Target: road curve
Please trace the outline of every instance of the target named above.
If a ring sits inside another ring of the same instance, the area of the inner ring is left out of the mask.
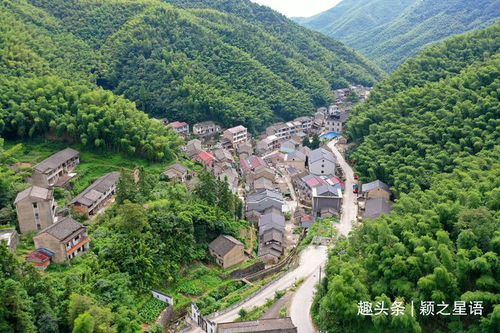
[[[226,313],[211,318],[215,323],[231,322],[235,320],[239,317],[238,313],[242,307],[249,310],[256,306],[260,306],[265,304],[267,298],[272,298],[277,290],[282,290],[291,287],[296,280],[300,278],[307,278],[304,282],[298,289],[293,297],[290,309],[290,316],[293,322],[298,327],[298,333],[311,333],[316,332],[310,315],[310,311],[315,291],[315,287],[319,280],[319,270],[321,266],[323,269],[327,261],[327,248],[324,246],[315,246],[311,245],[302,251],[298,267],[287,273],[277,280],[263,289],[256,295],[248,299],[240,306]],[[352,193],[352,187],[354,183],[354,175],[353,171],[335,145],[336,140],[332,140],[327,145],[336,157],[338,163],[343,171],[345,179],[345,190],[343,195],[342,212],[340,223],[335,223],[335,226],[341,235],[347,236],[352,229],[352,223],[356,220],[357,214],[356,196]],[[199,333],[204,332],[198,327],[194,327],[188,332],[195,333]]]
[[[315,291],[315,287],[319,280],[319,267],[318,271],[314,274],[308,277],[296,292],[292,300],[290,311],[290,316],[293,322],[298,327],[298,333],[311,333],[316,332],[310,315],[310,311]],[[341,235],[347,236],[352,229],[352,223],[357,219],[357,211],[356,198],[352,191],[352,187],[355,181],[353,171],[335,145],[336,140],[333,140],[328,143],[328,146],[337,159],[337,161],[343,171],[345,179],[345,189],[343,194],[342,213],[340,223],[335,223],[335,226]]]
[[[324,265],[327,259],[327,246],[320,246],[310,245],[301,252],[299,264],[296,268],[290,271],[266,287],[260,290],[260,292],[254,296],[246,300],[243,304],[228,312],[214,317],[209,320],[216,322],[216,323],[231,322],[235,321],[239,316],[238,312],[243,308],[250,310],[254,307],[264,305],[268,298],[273,298],[276,291],[286,289],[292,287],[296,280],[310,276],[314,274],[318,271],[320,266]],[[187,332],[194,333],[199,333],[203,332],[199,327],[195,326]]]

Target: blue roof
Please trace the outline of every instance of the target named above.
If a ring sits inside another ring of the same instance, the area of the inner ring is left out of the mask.
[[[342,135],[336,132],[328,132],[320,136],[321,139],[329,139],[329,140],[340,136]]]

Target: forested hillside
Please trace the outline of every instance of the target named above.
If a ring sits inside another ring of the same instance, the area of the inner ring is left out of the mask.
[[[67,34],[90,49],[94,56],[84,58],[94,60],[91,70],[98,84],[137,103],[138,108],[152,115],[190,122],[212,119],[227,127],[241,123],[253,130],[261,129],[272,121],[292,118],[309,113],[316,107],[329,102],[331,89],[354,83],[372,85],[381,77],[381,72],[353,51],[338,42],[302,27],[270,9],[245,1],[178,1],[142,0],[138,1],[122,0],[105,1],[89,0],[29,0],[33,14],[39,11],[63,28],[62,33]],[[19,19],[18,1],[12,1],[11,9]],[[30,23],[34,19],[26,13],[23,18]]]
[[[349,136],[359,144],[349,153],[364,180],[381,179],[391,185],[398,197],[392,213],[370,221],[364,221],[349,239],[342,240],[330,255],[326,277],[321,283],[313,308],[313,315],[322,330],[330,332],[495,332],[500,318],[499,268],[498,257],[500,240],[499,219],[500,186],[499,109],[500,61],[498,55],[500,24],[481,31],[452,38],[423,52],[415,59],[410,60],[374,90],[368,101],[355,108],[348,130]],[[358,315],[358,302],[370,302],[379,309],[382,301],[389,308],[387,315]],[[467,316],[451,315],[457,301],[465,302]],[[472,301],[482,301],[482,316],[469,314]],[[406,314],[397,315],[389,309],[395,302],[400,302]],[[420,308],[423,301],[432,301],[432,314]],[[450,304],[447,310],[437,304]]]
[[[392,0],[344,0],[336,6],[329,10],[309,18],[296,18],[298,22],[342,41],[357,50],[384,69],[389,71],[393,70],[406,59],[415,55],[430,43],[436,42],[453,35],[488,26],[496,22],[500,16],[500,4],[494,0],[471,1],[467,0],[448,0],[444,1],[426,0],[419,1],[413,0],[396,1]]]
[[[59,22],[43,11],[20,1],[5,1],[0,4],[0,74],[0,136],[8,139],[27,138],[49,135],[64,139],[71,142],[80,142],[91,148],[113,150],[145,157],[152,160],[172,160],[178,152],[182,141],[175,132],[155,121],[148,119],[147,115],[137,109],[134,103],[96,86],[93,72],[98,64],[98,55],[84,42],[64,30]]]

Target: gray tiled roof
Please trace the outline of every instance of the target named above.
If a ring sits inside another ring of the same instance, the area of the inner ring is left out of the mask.
[[[278,191],[270,190],[263,190],[252,193],[248,196],[247,201],[250,202],[257,202],[262,200],[266,198],[273,198],[278,200],[283,201],[283,199],[282,195]]]
[[[101,177],[70,201],[70,204],[80,203],[86,206],[90,206],[94,203],[105,193],[113,186],[119,182],[120,174],[119,172],[111,172]]]
[[[306,158],[305,154],[297,150],[294,151],[289,153],[288,153],[287,157],[287,161],[289,161],[293,159],[305,161],[306,159]]]
[[[47,233],[53,236],[57,239],[61,241],[65,239],[70,236],[77,231],[84,228],[84,226],[76,221],[71,217],[68,216],[46,228],[38,233],[38,235],[43,233]]]
[[[243,243],[231,236],[227,235],[219,235],[216,239],[209,244],[209,248],[220,256],[222,257],[232,250],[235,246],[239,245],[243,246]]]
[[[71,148],[67,148],[54,154],[49,157],[41,162],[35,165],[33,168],[38,171],[43,173],[50,169],[54,169],[70,159],[78,155],[79,152]]]
[[[52,190],[36,186],[32,186],[18,193],[14,202],[15,203],[16,203],[23,200],[27,198],[35,198],[45,200],[51,200],[53,197],[53,192]]]
[[[392,208],[392,202],[384,198],[376,198],[374,199],[370,199],[366,201],[365,205],[365,209],[364,218],[369,219],[373,219],[378,217],[383,214],[386,214],[390,212]]]
[[[275,241],[281,243],[283,242],[283,232],[274,228],[272,228],[265,231],[262,236],[262,240],[264,243],[272,241]]]
[[[378,188],[388,191],[386,192],[391,192],[389,186],[383,182],[379,180],[375,180],[375,181],[368,183],[362,185],[362,192],[367,192]]]
[[[324,184],[318,186],[313,189],[313,195],[320,196],[330,196],[341,197],[341,194],[339,194],[339,192],[341,193],[340,188],[340,185],[333,186],[333,185],[328,184]]]
[[[309,163],[312,163],[318,160],[324,159],[335,163],[336,159],[332,152],[329,151],[323,148],[319,148],[310,152],[309,157]]]
[[[166,171],[167,171],[171,169],[178,171],[178,172],[183,173],[187,172],[188,168],[185,166],[179,163],[176,163],[174,164],[165,170]]]

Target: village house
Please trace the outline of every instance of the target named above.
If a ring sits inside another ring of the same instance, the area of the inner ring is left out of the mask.
[[[342,192],[339,186],[334,186],[327,184],[323,184],[313,188],[312,193],[312,203],[313,209],[312,214],[314,219],[330,217],[333,215],[338,215],[340,212],[342,201]]]
[[[295,121],[299,122],[301,131],[305,133],[309,133],[312,127],[313,123],[313,118],[311,117],[307,117],[303,116],[305,117],[300,117],[295,119]]]
[[[219,235],[216,239],[209,244],[209,253],[221,267],[227,268],[238,264],[246,260],[246,256],[244,252],[244,247],[243,243],[231,236],[227,235]]]
[[[207,121],[203,122],[194,124],[192,128],[193,134],[197,135],[201,137],[210,136],[220,132],[221,131],[221,127],[212,121]]]
[[[375,181],[368,183],[362,185],[362,194],[363,196],[366,200],[371,199],[380,198],[384,198],[388,200],[391,198],[392,193],[390,190],[389,186],[383,182],[379,180],[375,180]]]
[[[203,151],[199,153],[198,154],[194,159],[194,161],[201,163],[207,171],[212,171],[213,168],[216,160],[214,154],[211,152],[207,152]]]
[[[217,333],[258,333],[262,332],[271,333],[298,333],[297,328],[289,317],[284,318],[272,319],[261,319],[249,321],[245,321],[225,323],[219,323],[217,326]]]
[[[301,145],[301,143],[296,141],[292,139],[291,139],[284,141],[280,146],[280,151],[284,153],[289,153],[294,151],[298,149]]]
[[[0,243],[4,242],[10,251],[13,252],[16,250],[17,245],[19,241],[19,237],[17,231],[13,228],[3,228],[5,229],[0,229]]]
[[[274,190],[263,189],[254,192],[247,197],[246,204],[246,220],[258,225],[258,222],[261,215],[272,212],[280,213],[282,212],[283,200],[282,194],[279,192]]]
[[[230,190],[233,194],[237,194],[239,181],[239,176],[237,172],[234,168],[230,167],[226,167],[216,174],[216,176],[219,180],[224,181],[227,183]],[[215,167],[214,168],[214,172],[216,167],[217,169],[217,163]]]
[[[244,158],[253,154],[254,152],[252,145],[253,144],[249,141],[248,141],[239,145],[237,149],[238,154],[240,158]]]
[[[285,231],[285,219],[282,213],[274,212],[270,212],[268,213],[264,213],[264,214],[260,216],[258,224],[259,230],[259,235],[262,236],[266,230],[273,229],[277,230],[282,233],[286,232]]]
[[[273,207],[282,212],[283,200],[282,194],[278,192],[273,190],[260,190],[262,191],[255,192],[247,196],[247,211],[255,210],[255,211],[263,213],[267,209]]]
[[[284,162],[285,158],[285,154],[284,154],[280,152],[276,152],[272,154],[265,157],[267,158],[263,159],[268,163],[272,165],[276,165]]]
[[[311,131],[317,131],[321,129],[322,129],[326,116],[326,114],[322,112],[316,112],[314,115],[314,117]],[[326,109],[325,110],[326,112]]]
[[[257,142],[256,147],[256,152],[261,155],[264,155],[273,151],[279,148],[280,142],[276,135],[271,135]]]
[[[54,202],[53,191],[50,189],[36,186],[32,186],[27,189],[18,193],[14,202],[16,209],[19,227],[21,233],[37,230],[41,230],[53,224],[56,219],[56,203]]]
[[[327,116],[329,116],[338,115],[340,111],[339,106],[336,104],[332,104],[328,106],[327,112]]]
[[[303,153],[299,151],[294,151],[285,155],[285,160],[284,162],[287,166],[292,167],[298,171],[299,172],[304,172],[306,168],[305,164],[306,162],[306,155]]]
[[[163,175],[168,178],[168,180],[184,183],[186,180],[188,169],[187,167],[179,163],[175,163],[164,171]]]
[[[330,131],[337,132],[335,133],[340,133],[344,130],[344,125],[348,117],[347,113],[343,112],[340,113],[335,115],[330,116],[326,119],[324,124],[325,130]]]
[[[183,122],[176,121],[169,124],[169,126],[170,126],[179,134],[185,137],[187,137],[189,134],[189,126],[187,123]]]
[[[41,231],[33,237],[33,240],[37,249],[44,248],[54,253],[51,260],[56,263],[64,262],[82,254],[83,253],[88,250],[89,246],[88,241],[89,241],[85,227],[68,216]]]
[[[242,174],[246,177],[257,169],[261,167],[267,167],[267,163],[260,157],[253,155],[246,158],[240,160],[239,165]]]
[[[202,147],[202,143],[201,141],[197,139],[193,139],[193,140],[188,141],[185,147],[184,148],[184,152],[191,158],[192,158],[198,154],[202,151],[203,151]]]
[[[78,211],[86,214],[87,217],[92,217],[99,213],[102,208],[112,199],[113,199],[116,191],[116,187],[120,178],[120,172],[111,172],[101,177],[70,201],[69,206],[73,207]]]
[[[228,163],[233,164],[235,163],[233,158],[231,154],[228,150],[224,149],[217,149],[213,151],[214,156],[217,162],[222,163]]]
[[[364,209],[363,218],[369,220],[377,218],[383,214],[387,214],[391,211],[393,203],[388,199],[381,197],[370,199],[365,201]]]
[[[52,258],[55,254],[55,253],[44,248],[40,248],[33,251],[26,256],[26,261],[29,262],[39,269],[43,271],[44,270],[48,267],[52,260]]]
[[[79,152],[71,148],[67,148],[54,154],[33,167],[33,172],[30,179],[30,183],[33,185],[43,187],[60,186],[67,182],[71,178],[70,173],[79,163]]]
[[[277,123],[266,128],[266,135],[271,136],[271,135],[275,135],[279,140],[284,139],[288,139],[290,135],[290,128],[287,124],[283,123]]]
[[[274,189],[273,181],[272,181],[265,177],[260,177],[256,179],[253,182],[252,190],[256,191],[263,190],[263,189],[270,190]]]
[[[268,244],[262,244],[259,246],[258,253],[259,260],[266,264],[275,264],[279,262],[279,258],[282,256],[283,252],[283,247],[275,242],[268,242]],[[267,234],[270,235],[271,231]]]
[[[274,182],[276,175],[275,177],[275,173],[273,170],[266,166],[261,166],[256,168],[253,172],[251,172],[247,178],[250,182],[253,182],[253,180],[264,177],[265,178],[269,179],[270,181]]]
[[[327,150],[323,148],[319,148],[312,151],[311,152],[308,157],[308,165],[310,173],[317,175],[335,175],[336,159],[332,152]]]
[[[223,136],[230,141],[232,145],[235,149],[241,144],[248,141],[248,135],[247,128],[241,125],[238,126],[228,129],[223,132]]]

